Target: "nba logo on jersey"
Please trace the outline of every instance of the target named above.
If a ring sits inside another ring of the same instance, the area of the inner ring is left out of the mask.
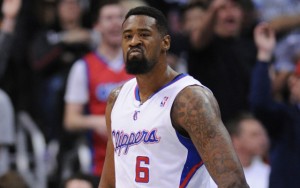
[[[164,107],[169,97],[165,96],[161,102],[160,105],[160,107]]]

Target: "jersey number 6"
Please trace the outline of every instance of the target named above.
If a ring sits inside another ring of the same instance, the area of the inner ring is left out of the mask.
[[[148,183],[149,181],[149,168],[145,167],[142,167],[141,164],[145,164],[149,165],[149,158],[145,156],[137,156],[136,161],[136,174],[135,181],[141,183]]]

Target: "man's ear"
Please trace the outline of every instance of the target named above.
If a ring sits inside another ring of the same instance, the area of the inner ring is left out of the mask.
[[[170,35],[165,35],[163,38],[162,44],[162,48],[165,52],[169,50],[171,41],[171,39]]]

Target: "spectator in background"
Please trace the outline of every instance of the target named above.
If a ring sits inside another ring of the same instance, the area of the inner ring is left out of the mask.
[[[278,41],[278,44],[274,52],[276,60],[274,63],[274,69],[275,69],[273,77],[272,88],[274,95],[276,95],[276,98],[282,100],[287,84],[287,80],[289,76],[293,71],[295,64],[294,65],[295,59],[292,57],[297,47],[299,50],[299,39],[300,17],[300,2],[297,0],[253,0],[254,3],[257,10],[258,19],[263,21],[267,21],[274,30]]]
[[[17,17],[14,17],[12,13],[8,22],[9,27],[13,28],[13,32],[11,32],[10,38],[4,44],[4,48],[1,48],[1,51],[5,51],[6,60],[5,71],[3,75],[1,75],[0,86],[3,90],[5,90],[10,97],[12,101],[16,111],[25,110],[29,107],[29,95],[31,84],[29,84],[31,74],[29,73],[28,62],[29,64],[28,56],[29,48],[34,31],[36,29],[35,24],[34,17],[32,17],[32,13],[34,12],[32,8],[33,1],[11,0],[3,0],[2,2],[9,6],[3,6],[2,9],[5,7],[9,10],[17,11]],[[3,23],[2,26],[7,25]],[[3,18],[5,19],[5,15]]]
[[[89,138],[92,157],[92,164],[91,173],[94,175],[99,177],[101,174],[105,156],[107,138],[107,134],[105,120],[105,112],[106,104],[110,91],[116,87],[122,84],[131,77],[125,72],[122,53],[121,50],[121,38],[122,36],[121,29],[124,13],[122,7],[118,1],[108,1],[103,3],[99,9],[97,21],[95,25],[95,29],[98,30],[102,37],[101,41],[95,51],[89,53],[75,63],[70,72],[67,85],[65,97],[65,105],[64,124],[66,129],[70,131],[90,130]]]
[[[14,114],[14,109],[11,101],[9,96],[0,88],[0,176],[6,173],[10,169],[10,165],[9,146],[13,144],[15,139],[14,137],[15,133]],[[6,70],[6,65],[8,61],[8,58],[11,53],[11,49],[13,41],[13,35],[15,27],[17,16],[21,6],[21,0],[4,0],[1,7],[3,16],[3,19],[1,20],[0,35],[0,81],[3,75]]]
[[[295,68],[295,65],[299,62],[300,58],[300,30],[296,30],[279,40],[274,51],[274,55],[275,59],[274,64],[274,73],[272,79],[273,80],[272,84],[272,88],[273,92],[277,99],[282,100],[284,100],[287,86],[287,82],[289,77],[293,72]]]
[[[2,78],[3,74],[5,72],[7,61],[8,63],[8,58],[11,53],[11,49],[13,41],[13,35],[15,27],[17,16],[21,6],[21,0],[4,0],[2,3],[1,9],[3,17],[1,21],[0,32],[0,79]]]
[[[247,113],[243,113],[237,117],[227,123],[227,129],[230,135],[235,149],[243,167],[246,179],[250,187],[257,188],[268,188],[269,183],[270,166],[263,162],[263,157],[265,157],[268,151],[269,147],[268,137],[265,129],[261,123],[252,115]],[[212,181],[213,186],[210,187],[217,187]]]
[[[33,103],[33,115],[35,119],[40,126],[47,140],[48,141],[58,139],[62,132],[62,118],[64,102],[63,101],[63,97],[66,79],[70,68],[76,60],[92,49],[92,39],[91,30],[83,27],[82,24],[82,9],[78,0],[59,0],[57,3],[57,19],[54,25],[50,28],[44,31],[41,31],[34,40],[33,43],[31,57],[32,55],[32,68],[34,72]],[[64,144],[68,145],[65,141]]]
[[[269,74],[269,67],[271,63],[272,55],[276,43],[275,40],[275,32],[269,24],[263,23],[256,27],[255,32],[255,40],[258,50],[257,59],[258,61],[253,70],[251,85],[250,101],[251,107],[256,116],[263,122],[269,134],[271,142],[270,161],[271,166],[270,183],[270,187],[274,188],[291,187],[298,187],[300,183],[300,164],[299,160],[300,156],[300,152],[299,148],[300,144],[300,70],[300,64],[297,64],[293,73],[289,76],[288,80],[289,102],[277,102],[272,95],[272,83]]]
[[[188,52],[188,73],[212,90],[216,98],[219,103],[223,121],[225,122],[234,117],[241,111],[248,110],[248,103],[247,98],[249,87],[250,72],[253,65],[255,63],[256,51],[254,43],[251,39],[240,36],[242,32],[243,18],[244,14],[247,7],[243,0],[214,0],[209,4],[198,2],[193,3],[187,6],[184,11],[184,29],[189,37],[190,44],[190,48]]]

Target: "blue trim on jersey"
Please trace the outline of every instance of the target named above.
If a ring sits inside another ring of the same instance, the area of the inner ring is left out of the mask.
[[[136,84],[135,91],[135,98],[137,101],[141,101],[139,94],[139,90],[137,85]]]
[[[189,173],[195,166],[200,164],[201,163],[202,163],[193,173],[190,177],[189,176],[188,182],[190,181],[197,170],[203,165],[201,157],[200,156],[198,153],[198,152],[191,140],[191,139],[185,137],[181,135],[176,131],[176,134],[180,142],[187,148],[188,152],[187,158],[183,170],[181,174],[180,185],[182,184],[189,174]],[[188,184],[189,183],[185,184],[188,185]]]
[[[184,77],[188,75],[189,74],[187,74],[182,73],[178,75],[172,80],[163,86],[149,97],[148,99],[149,99],[157,93],[163,89],[179,80]],[[138,84],[135,89],[135,98],[137,101],[141,101],[139,94],[139,91]]]

